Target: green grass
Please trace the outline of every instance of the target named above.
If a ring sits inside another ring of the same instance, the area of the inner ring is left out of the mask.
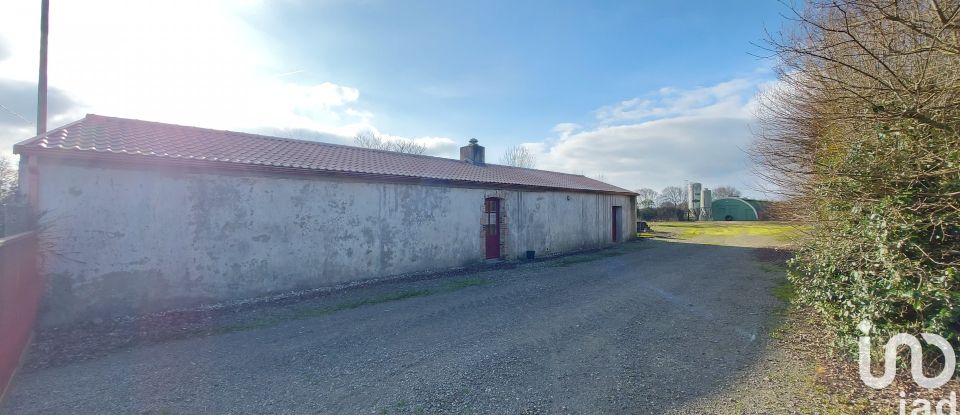
[[[390,292],[371,297],[325,306],[302,308],[288,314],[263,318],[252,321],[222,326],[209,331],[210,334],[222,334],[241,331],[253,330],[273,326],[284,322],[300,320],[318,317],[346,310],[356,309],[361,307],[450,292],[472,287],[490,284],[490,280],[476,277],[458,279],[447,282],[439,287],[416,290],[405,290]]]
[[[434,290],[425,289],[423,290],[407,290],[388,293],[373,297],[349,302],[342,303],[327,307],[322,307],[306,309],[300,311],[294,316],[305,318],[320,316],[340,311],[355,309],[365,306],[378,304],[425,296],[435,294]]]
[[[774,312],[781,316],[786,316],[793,307],[797,295],[795,287],[784,275],[777,283],[773,290],[774,296],[781,301],[781,305],[776,306]],[[784,271],[783,267],[778,267],[783,273]]]
[[[476,277],[471,278],[466,278],[452,281],[448,282],[445,286],[448,290],[455,290],[475,286],[480,286],[489,284],[491,281],[487,279]]]
[[[628,242],[613,247],[585,253],[569,255],[561,257],[549,262],[549,266],[554,267],[567,267],[585,262],[595,261],[599,259],[608,258],[622,255],[635,250],[647,248],[643,244],[635,242]]]
[[[589,262],[605,258],[623,255],[628,252],[648,248],[645,245],[636,241],[620,244],[614,247],[603,249],[585,253],[568,255],[553,260],[548,263],[548,266],[555,267],[565,267],[581,263]]]
[[[782,266],[770,263],[765,262],[760,264],[760,269],[765,272],[785,272],[785,268]]]
[[[608,249],[595,252],[573,255],[562,257],[550,263],[550,266],[555,267],[566,267],[580,263],[589,262],[604,258],[622,255],[626,252],[612,249]]]
[[[786,241],[794,239],[801,233],[800,228],[793,224],[780,222],[757,221],[753,222],[712,222],[651,222],[651,226],[655,231],[671,233],[680,239],[691,239],[699,237],[750,236],[767,236]]]
[[[774,289],[774,295],[786,304],[791,304],[796,296],[796,291],[794,285],[785,278]]]

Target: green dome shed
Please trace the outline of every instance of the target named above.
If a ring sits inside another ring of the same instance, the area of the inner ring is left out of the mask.
[[[737,198],[728,197],[713,200],[711,204],[712,219],[715,221],[754,221],[759,220],[759,213],[760,205],[754,201]]]

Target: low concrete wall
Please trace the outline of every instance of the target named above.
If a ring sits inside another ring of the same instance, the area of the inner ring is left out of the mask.
[[[60,325],[78,319],[142,313],[292,290],[315,288],[364,279],[468,265],[484,260],[482,213],[485,197],[502,197],[504,209],[503,253],[506,258],[521,257],[527,249],[544,254],[610,245],[610,206],[623,204],[623,235],[632,235],[631,197],[580,193],[529,192],[354,181],[332,178],[295,176],[262,176],[82,165],[59,160],[55,162],[39,160],[39,201],[46,229],[44,242],[51,252],[43,270],[50,282],[42,315],[43,325]]]
[[[21,355],[28,345],[43,287],[43,281],[37,270],[37,239],[34,231],[0,238],[0,398],[6,389],[19,363]]]

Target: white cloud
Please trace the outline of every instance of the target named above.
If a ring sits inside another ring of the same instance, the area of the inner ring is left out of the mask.
[[[711,86],[684,90],[667,87],[662,88],[655,92],[644,96],[625,100],[613,105],[602,107],[596,111],[597,119],[604,124],[613,124],[647,119],[686,115],[692,115],[743,116],[744,109],[743,104],[745,94],[751,94],[756,85],[751,81],[744,79],[736,79]]]
[[[420,137],[412,139],[415,143],[422,145],[427,148],[427,154],[434,155],[452,157],[459,157],[458,152],[460,145],[455,142],[451,139],[446,137]]]
[[[425,154],[446,157],[458,157],[457,152],[460,146],[448,137],[435,137],[431,136],[410,138],[380,133],[374,130],[374,132],[379,134],[385,141],[411,141],[417,144],[424,146],[426,150]]]
[[[649,187],[658,190],[670,185],[681,186],[685,180],[698,181],[709,187],[732,183],[749,194],[754,182],[746,153],[752,139],[750,127],[754,120],[752,113],[754,93],[764,82],[751,79],[735,79],[712,86],[684,90],[672,88],[662,88],[650,94],[603,107],[596,111],[597,125],[587,128],[571,123],[560,123],[552,130],[559,135],[539,143],[527,143],[527,147],[537,153],[539,168],[584,174],[588,176],[604,175],[611,183],[630,189]]]
[[[558,133],[561,138],[565,138],[569,136],[575,132],[581,129],[581,126],[575,123],[560,123],[555,126],[551,131]]]
[[[283,130],[307,132],[305,136],[350,138],[359,131],[374,129],[374,114],[364,109],[359,89],[329,80],[312,81],[307,70],[288,67],[273,54],[268,36],[254,27],[255,16],[265,12],[263,1],[210,0],[206,1],[180,0],[151,1],[141,0],[92,0],[57,2],[51,5],[50,56],[49,78],[51,87],[74,99],[69,108],[52,115],[49,125],[54,127],[81,117],[86,112],[214,128],[248,131]],[[4,4],[4,13],[0,14],[0,81],[36,82],[39,4],[32,0],[10,0]],[[12,143],[29,137],[34,127],[18,119],[19,127],[0,129],[0,151],[8,152]],[[36,103],[2,102],[14,98],[1,96],[0,105],[30,108]],[[438,138],[426,137],[418,139],[440,148]],[[24,116],[31,121],[36,117],[31,110]]]

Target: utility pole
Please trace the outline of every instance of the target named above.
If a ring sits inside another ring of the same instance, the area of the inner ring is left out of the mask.
[[[41,135],[46,132],[47,124],[47,65],[49,21],[49,0],[41,0],[41,19],[40,58],[38,88],[37,127],[37,135]]]

